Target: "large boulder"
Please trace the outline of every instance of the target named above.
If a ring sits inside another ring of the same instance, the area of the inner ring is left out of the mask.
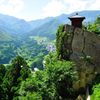
[[[78,89],[81,87],[85,87],[89,84],[90,84],[97,74],[100,74],[100,37],[94,33],[83,30],[80,28],[76,28],[72,26],[68,25],[64,25],[62,28],[62,33],[60,28],[60,32],[58,29],[56,44],[58,56],[59,59],[72,60],[75,62],[76,62],[77,66],[77,70],[79,74],[79,81],[74,84],[74,87]]]

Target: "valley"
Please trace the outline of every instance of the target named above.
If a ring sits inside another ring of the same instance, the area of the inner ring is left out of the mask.
[[[67,24],[71,24],[67,17],[74,15],[76,12],[69,14],[63,14],[59,16],[55,17],[50,17],[42,19],[30,21],[24,21],[26,20],[16,18],[11,16],[0,14],[0,100],[80,100],[80,98],[83,100],[89,99],[94,100],[99,100],[100,96],[100,67],[99,69],[100,63],[100,53],[99,55],[100,50],[99,45],[100,47],[100,11],[82,11],[78,14],[87,18],[81,26],[81,28],[73,26]]]
[[[67,18],[67,17],[72,15],[74,13],[67,15],[63,14],[59,16],[55,17],[50,17],[43,19],[27,22],[27,21],[10,16],[0,14],[0,64],[8,64],[12,58],[13,59],[16,55],[19,55],[25,58],[29,64],[30,65],[32,65],[32,62],[38,62],[38,60],[42,63],[43,58],[48,52],[48,46],[52,44],[52,45],[56,44],[52,41],[55,41],[57,29],[59,25],[64,24],[70,23],[69,22]],[[78,13],[80,13],[80,15],[85,15],[87,18],[85,22],[85,23],[88,22],[92,23],[96,18],[96,17],[100,15],[100,11],[83,11]],[[42,58],[41,60],[39,59],[40,57]]]

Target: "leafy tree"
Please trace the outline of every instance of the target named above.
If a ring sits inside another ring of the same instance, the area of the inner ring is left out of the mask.
[[[87,28],[88,31],[97,33],[98,35],[99,33],[100,32],[98,27],[96,23],[92,23],[94,24],[89,24]]]
[[[47,42],[43,44],[38,44],[36,40],[32,38],[26,37],[28,38],[23,37],[25,38],[20,37],[22,38],[18,38],[19,36],[15,39],[17,40],[12,40],[8,41],[4,40],[5,41],[0,41],[0,64],[7,64],[13,59],[14,59],[15,56],[19,55],[25,59],[30,67],[36,65],[37,68],[39,65],[39,69],[43,69],[42,62],[44,57],[48,52],[46,48],[48,42]]]
[[[76,98],[76,96],[77,96],[75,91],[73,87],[74,82],[77,80],[77,72],[75,70],[75,64],[72,62],[67,61],[63,60],[61,61],[56,59],[55,55],[54,54],[54,58],[52,53],[50,53],[46,58],[45,60],[47,61],[46,66],[46,68],[44,70],[40,71],[33,72],[33,73],[29,78],[28,77],[26,81],[23,81],[21,85],[19,91],[18,89],[19,93],[18,99],[19,98],[27,98],[27,96],[33,94],[33,99],[34,97],[35,99],[34,95],[40,94],[39,95],[39,97],[43,99],[41,100],[58,100],[62,99],[60,100],[68,99],[74,97],[72,98]]]
[[[100,100],[100,83],[93,86],[93,93],[91,97],[91,100]]]
[[[17,96],[18,99],[25,100],[23,99],[27,100],[27,98],[30,100],[31,100],[32,97],[34,100],[42,100],[41,97],[42,99],[41,95],[41,91],[40,93],[41,87],[43,85],[41,85],[43,81],[41,78],[43,77],[44,73],[40,73],[43,71],[39,71],[39,73],[33,73],[33,75],[31,75],[28,79],[27,77],[26,81],[23,81],[20,86],[19,91],[18,89],[19,96]],[[41,77],[40,79],[38,76],[38,75]]]
[[[50,65],[47,67],[47,71],[49,76],[49,81],[53,83],[54,83],[56,90],[58,96],[59,94],[59,97],[63,99],[70,98],[75,95],[74,91],[75,92],[73,88],[73,84],[77,78],[77,73],[74,68],[75,68],[74,65],[75,67],[74,63],[65,61],[63,60],[64,61],[60,61],[54,62]]]
[[[59,27],[56,34],[57,38],[56,36],[56,47],[57,55],[58,59],[70,60],[70,56],[72,53],[72,47],[71,46],[73,38],[73,32],[69,31],[71,32],[67,32],[63,29],[65,29],[65,25],[63,25],[59,26]]]
[[[15,77],[16,75],[15,79],[17,79],[20,77],[20,79],[24,80],[29,76],[30,72],[29,66],[28,66],[26,62],[22,57],[18,56],[13,60],[12,61],[12,66],[15,70]],[[18,80],[16,80],[16,81],[17,81]]]
[[[100,17],[99,15],[95,21],[95,23],[100,25]]]
[[[94,22],[95,23],[89,24],[88,23],[87,30],[91,32],[95,32],[96,34],[100,35],[100,16],[98,17],[97,18]]]
[[[0,86],[2,84],[3,78],[6,72],[6,69],[4,65],[0,65]]]
[[[15,95],[15,98],[18,94],[16,92],[18,89],[21,82],[22,81],[26,79],[27,78],[28,78],[30,71],[27,65],[27,64],[23,58],[19,56],[18,56],[13,60],[12,61],[11,66],[8,67],[10,67],[6,73],[4,79],[3,84],[3,88],[5,95],[5,100],[12,100]]]
[[[0,65],[0,98],[4,98],[4,93],[2,85],[4,76],[5,76],[6,70],[5,66],[4,65]]]
[[[26,96],[23,96],[19,97],[19,99],[20,100],[42,100],[42,98],[40,94],[38,93],[30,93],[28,92]],[[14,100],[18,100],[15,97]]]

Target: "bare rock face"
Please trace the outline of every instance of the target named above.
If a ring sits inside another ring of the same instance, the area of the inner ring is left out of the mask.
[[[61,48],[59,49],[58,47],[57,51],[60,53],[58,53],[58,57],[62,57],[60,58],[63,59],[68,60],[68,58],[71,60],[75,61],[77,64],[77,69],[79,73],[79,80],[81,81],[76,82],[74,85],[75,88],[86,87],[87,83],[88,84],[95,78],[96,74],[100,74],[100,37],[98,36],[94,33],[85,31],[80,28],[75,28],[72,26],[68,25],[64,25],[64,29],[62,33],[58,33],[59,37],[58,37],[56,42],[60,44],[61,44]],[[62,35],[63,32],[63,36]],[[62,48],[63,46],[63,50]],[[59,42],[60,41],[62,42]]]
[[[100,37],[98,36],[94,33],[88,32],[83,30],[79,28],[76,28],[74,32],[74,34],[72,44],[72,50],[74,52],[70,55],[70,59],[74,60],[78,62],[80,61],[81,63],[83,60],[83,59],[87,61],[93,65],[97,67],[100,67]],[[98,71],[100,72],[99,69]]]
[[[91,61],[89,62],[96,66],[100,66],[100,37],[98,36],[94,33],[85,31],[80,28],[74,28],[74,27],[69,25],[65,25],[64,28],[64,32],[60,34],[59,32],[59,37],[57,43],[60,41],[63,42],[58,44],[61,44],[62,48],[61,46],[61,50],[60,52],[64,52],[68,51],[69,50],[71,52],[69,56],[69,58],[75,61],[80,62],[78,61],[83,61],[83,59],[89,61]],[[64,59],[68,60],[65,58],[63,58],[63,55],[60,53],[58,54],[62,56],[62,60],[63,59]],[[64,56],[67,54],[65,52]]]

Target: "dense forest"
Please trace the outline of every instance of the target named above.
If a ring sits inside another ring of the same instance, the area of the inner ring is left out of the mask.
[[[34,67],[35,66],[35,67],[39,66],[41,67],[37,67],[41,69],[43,68],[42,63],[44,55],[46,55],[48,52],[46,48],[47,45],[45,44],[39,43],[38,45],[37,41],[33,40],[35,39],[30,38],[30,39],[18,41],[19,40],[15,41],[16,40],[8,41],[0,41],[0,63],[3,64],[9,64],[11,59],[13,59],[16,55],[20,55],[21,56],[26,60],[29,65]],[[33,65],[34,63],[34,66]]]
[[[48,50],[47,46],[51,44],[54,45],[56,41],[53,40],[49,40],[46,36],[45,38],[37,36],[30,36],[27,38],[23,38],[25,39],[18,37],[13,37],[13,39],[10,35],[6,37],[5,38],[6,41],[0,41],[0,99],[3,100],[76,100],[76,99],[80,94],[84,100],[85,100],[86,96],[84,91],[86,91],[83,89],[77,90],[73,88],[74,83],[79,80],[78,71],[76,70],[77,66],[78,65],[74,62],[69,60],[63,60],[58,59],[57,52],[58,54],[57,50],[51,50],[53,52],[49,52],[50,50]],[[90,90],[91,100],[100,100],[100,75],[97,75],[92,84],[90,84]],[[100,17],[98,17],[94,23],[86,25],[87,26],[83,25],[83,29],[88,31],[93,32],[99,36],[100,36]],[[62,30],[62,26],[60,26],[57,32]],[[34,68],[39,68],[37,69]]]

